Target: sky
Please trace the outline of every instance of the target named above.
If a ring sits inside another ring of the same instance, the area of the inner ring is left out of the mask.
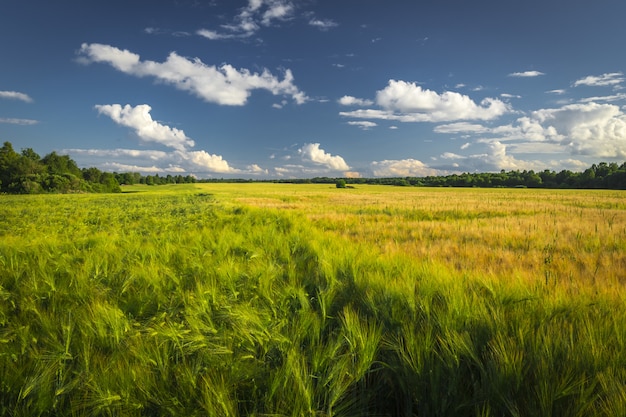
[[[626,56],[624,52],[626,4],[623,0],[296,0],[64,0],[0,0],[0,141],[10,141],[16,150],[31,148],[42,156],[52,151],[69,155],[82,167],[96,167],[106,171],[219,178],[401,177],[518,170],[584,170],[595,162],[626,162]]]

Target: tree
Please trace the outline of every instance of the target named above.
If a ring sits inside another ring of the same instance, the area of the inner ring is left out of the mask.
[[[337,179],[336,182],[336,188],[346,188],[346,181],[343,179]]]
[[[3,191],[9,191],[9,188],[13,180],[16,164],[19,158],[19,154],[15,152],[10,142],[5,142],[0,150],[0,189]]]

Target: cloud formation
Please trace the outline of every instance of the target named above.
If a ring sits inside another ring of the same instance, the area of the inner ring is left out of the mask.
[[[442,168],[448,170],[460,172],[476,172],[508,170],[539,169],[544,167],[544,164],[536,161],[528,161],[518,160],[507,152],[507,146],[496,140],[492,141],[479,141],[485,145],[485,151],[482,153],[466,155],[461,155],[450,152],[446,152],[440,155],[436,160],[436,164]]]
[[[0,98],[9,99],[13,99],[23,101],[29,103],[33,102],[33,99],[26,94],[20,92],[12,91],[0,91]]]
[[[190,150],[195,144],[193,140],[185,135],[184,131],[164,125],[152,119],[150,112],[152,108],[146,104],[141,104],[134,107],[127,105],[113,104],[111,105],[96,105],[95,108],[98,112],[111,118],[115,123],[132,129],[142,141],[150,143],[157,143],[175,150],[171,152],[167,152],[155,150],[130,150],[126,149],[106,150],[85,150],[75,149],[69,150],[75,154],[96,157],[107,157],[122,158],[122,164],[141,168],[136,170],[142,172],[153,172],[157,168],[164,172],[227,173],[244,173],[257,174],[262,170],[257,166],[251,166],[250,171],[244,171],[231,167],[225,159],[220,155],[211,154],[203,150]],[[103,161],[101,167],[110,169],[109,161]],[[139,165],[142,160],[143,164]]]
[[[600,104],[591,102],[589,103],[567,105],[557,109],[543,109],[533,112],[530,117],[531,123],[536,122],[543,129],[540,133],[547,140],[557,140],[574,154],[586,155],[603,158],[626,158],[626,115],[618,106],[610,104]]]
[[[146,142],[153,142],[179,150],[185,150],[186,148],[194,146],[194,141],[186,136],[184,131],[161,124],[151,118],[150,112],[152,109],[148,104],[141,104],[133,107],[128,104],[123,107],[119,104],[113,104],[111,105],[96,105],[95,108],[101,114],[108,116],[117,124],[133,129],[139,138]]]
[[[339,25],[335,22],[329,19],[325,19],[311,18],[309,21],[309,25],[316,27],[321,30],[325,31],[338,26]]]
[[[345,95],[339,99],[338,103],[344,106],[369,106],[374,104],[375,103],[371,100],[358,98],[351,96]]]
[[[356,126],[363,130],[368,130],[372,128],[377,126],[377,124],[373,122],[369,121],[349,121],[348,124],[354,126]]]
[[[385,88],[376,92],[376,104],[382,109],[363,109],[347,112],[340,112],[341,116],[359,118],[393,120],[404,122],[438,122],[462,120],[491,120],[511,111],[510,105],[496,98],[486,98],[478,104],[469,97],[456,92],[447,91],[440,94],[432,90],[424,89],[415,83],[403,81],[390,80]],[[356,102],[349,96],[345,96],[345,103]]]
[[[191,60],[171,52],[165,62],[157,62],[148,60],[142,61],[138,54],[108,45],[83,43],[78,53],[80,62],[87,64],[92,63],[107,63],[122,72],[139,77],[153,77],[159,81],[173,86],[179,90],[186,91],[208,102],[224,105],[239,106],[245,105],[252,91],[257,89],[266,90],[275,95],[283,95],[290,96],[298,104],[302,104],[308,99],[304,93],[300,91],[294,83],[294,78],[291,70],[286,69],[282,80],[273,75],[266,68],[260,73],[253,73],[246,69],[237,69],[228,64],[224,64],[219,67],[206,65],[198,58]]]
[[[509,74],[510,77],[515,77],[528,78],[540,76],[545,75],[545,73],[538,71],[533,70],[533,71],[516,72],[512,73]]]
[[[199,35],[211,40],[234,39],[241,39],[250,37],[260,30],[262,26],[268,27],[273,25],[273,21],[284,21],[290,19],[293,15],[295,8],[294,4],[290,1],[284,0],[249,0],[247,6],[241,8],[239,14],[233,19],[233,23],[229,24],[221,25],[222,31],[218,31],[206,29],[201,29],[196,32]]]
[[[259,174],[254,172],[232,168],[222,156],[210,154],[204,151],[177,150],[170,152],[151,150],[119,149],[110,150],[102,149],[67,149],[62,151],[78,158],[88,157],[91,165],[95,165],[102,169],[116,171],[150,173],[190,173],[205,174],[209,173],[226,174]]]
[[[626,114],[619,106],[606,103],[585,102],[574,104],[570,104],[557,108],[540,109],[532,112],[527,116],[520,117],[514,123],[493,127],[467,123],[452,123],[438,126],[433,130],[437,133],[478,135],[482,142],[514,142],[512,148],[519,152],[537,153],[560,152],[575,155],[584,155],[596,158],[621,159],[626,158]]]
[[[11,124],[27,126],[28,125],[34,125],[39,123],[39,121],[30,119],[10,118],[0,118],[0,123],[5,124]]]
[[[437,170],[429,167],[421,161],[413,159],[405,159],[401,160],[391,160],[375,161],[371,163],[371,168],[374,176],[379,177],[420,177],[432,175],[438,175]]]
[[[616,72],[612,73],[606,73],[599,76],[588,76],[578,80],[573,83],[573,87],[577,87],[582,85],[587,86],[615,86],[625,81],[624,74],[621,72]]]
[[[322,165],[331,170],[338,171],[348,171],[350,168],[342,157],[338,155],[332,155],[321,149],[319,143],[308,143],[298,150],[299,153],[304,161],[312,162],[317,165]]]

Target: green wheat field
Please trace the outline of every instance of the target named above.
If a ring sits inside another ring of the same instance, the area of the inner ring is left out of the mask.
[[[252,183],[124,187],[124,194],[0,195],[0,415],[11,416],[603,416],[626,416],[626,191],[425,188],[358,185],[353,189],[337,189],[333,185]]]

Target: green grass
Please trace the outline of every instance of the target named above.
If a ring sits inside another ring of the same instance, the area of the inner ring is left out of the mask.
[[[613,416],[626,414],[626,306],[622,284],[625,211],[619,192],[580,192],[435,190],[370,187],[339,191],[334,186],[238,185],[219,184],[169,187],[130,187],[121,195],[70,195],[0,196],[0,415],[23,416]],[[517,237],[506,243],[520,264],[496,270],[483,263],[494,259],[482,252],[506,237],[505,230]],[[564,260],[574,247],[585,253],[580,271],[596,271],[596,276],[563,278],[570,271]],[[569,231],[563,213],[579,213],[577,226]],[[581,237],[568,244],[553,234]],[[537,269],[527,260],[539,256]],[[473,265],[473,269],[459,269],[457,264]],[[546,271],[559,279],[546,281]],[[433,253],[422,257],[423,246]],[[599,265],[585,265],[591,258]]]

